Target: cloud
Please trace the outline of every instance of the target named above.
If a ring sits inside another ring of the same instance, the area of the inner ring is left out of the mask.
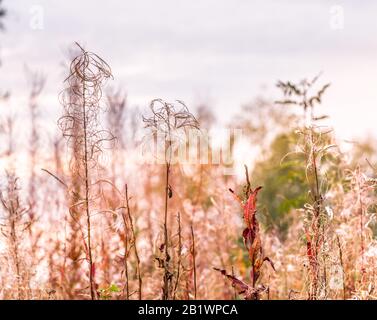
[[[374,56],[377,46],[373,38],[377,31],[377,24],[374,18],[377,6],[374,1],[364,1],[356,6],[353,1],[339,1],[332,3],[323,0],[314,2],[286,1],[207,0],[191,2],[180,0],[142,1],[89,1],[74,1],[38,0],[44,14],[44,30],[30,30],[30,2],[25,0],[4,2],[10,13],[6,22],[7,32],[1,36],[4,66],[0,71],[8,76],[0,78],[0,87],[9,88],[15,92],[26,92],[26,83],[20,71],[24,63],[43,70],[50,75],[46,93],[53,95],[61,90],[63,50],[74,41],[79,41],[106,59],[113,68],[116,79],[114,83],[124,85],[128,88],[130,102],[145,105],[155,96],[180,98],[189,102],[195,102],[197,94],[215,96],[214,101],[226,119],[240,105],[257,93],[260,84],[273,85],[277,78],[294,80],[306,76],[310,77],[323,70],[327,79],[339,84],[330,98],[334,123],[344,129],[350,121],[344,116],[344,102],[356,100],[356,94],[363,94],[364,111],[371,110],[377,100],[374,87],[371,82],[366,86],[359,77],[361,68],[365,77],[374,83],[376,64]],[[344,10],[344,30],[334,30],[330,28],[331,9],[332,5],[341,5]],[[353,80],[345,82],[345,77]]]

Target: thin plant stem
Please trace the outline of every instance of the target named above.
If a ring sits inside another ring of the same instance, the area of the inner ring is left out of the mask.
[[[198,299],[197,298],[197,279],[196,260],[196,254],[195,241],[195,237],[193,225],[191,225],[191,229],[192,245],[192,254],[193,272],[194,290],[194,300]]]
[[[180,279],[181,260],[182,259],[181,254],[182,256],[182,242],[181,225],[181,221],[180,212],[178,212],[177,220],[178,224],[178,247],[177,252],[178,250],[177,256],[178,254],[177,268],[177,272],[176,281],[174,289],[173,300],[177,299],[176,298],[176,295]]]
[[[132,240],[134,251],[134,252],[136,259],[137,267],[138,287],[138,297],[140,301],[142,298],[142,283],[141,268],[140,266],[141,264],[136,242],[136,235],[130,209],[129,203],[128,188],[127,184],[125,185],[126,201],[127,213],[130,224],[130,227],[132,235]]]

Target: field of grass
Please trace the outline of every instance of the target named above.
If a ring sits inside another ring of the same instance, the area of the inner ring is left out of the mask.
[[[59,99],[63,108],[62,115],[57,121],[57,136],[48,146],[40,144],[44,133],[40,126],[39,99],[43,92],[45,77],[35,72],[29,72],[30,93],[28,107],[30,134],[24,150],[17,148],[17,117],[1,117],[1,216],[0,299],[166,299],[373,299],[375,295],[375,268],[377,244],[375,239],[376,171],[373,163],[376,153],[370,143],[357,144],[345,153],[340,150],[333,131],[320,123],[327,117],[316,115],[316,108],[331,88],[329,84],[320,84],[320,78],[296,82],[277,82],[282,98],[274,102],[259,98],[243,109],[241,114],[230,122],[230,127],[241,129],[245,139],[258,147],[255,159],[242,164],[242,174],[229,173],[236,164],[236,135],[230,131],[230,142],[217,160],[218,150],[210,144],[210,128],[216,125],[211,109],[204,106],[196,108],[196,116],[183,101],[167,102],[161,99],[151,101],[149,109],[143,114],[130,110],[125,95],[108,87],[112,74],[110,66],[100,57],[76,44],[71,52],[67,74]],[[21,169],[16,165],[18,154],[26,153],[27,166]],[[199,156],[186,160],[191,152]],[[142,138],[136,140],[136,132],[141,132]],[[3,103],[12,97],[3,95]]]
[[[81,43],[73,43],[61,67],[65,79],[54,92],[61,92],[45,101],[46,86],[52,86],[46,74],[24,67],[27,83],[27,102],[20,99],[26,88],[8,92],[6,87],[0,89],[0,300],[57,300],[215,300],[367,300],[376,298],[377,227],[376,222],[377,196],[377,151],[372,138],[344,142],[330,125],[331,119],[323,109],[323,102],[333,87],[320,76],[285,80],[271,79],[278,100],[265,93],[244,106],[222,124],[224,115],[210,104],[190,105],[179,99],[171,101],[158,96],[139,108],[131,105],[126,90],[113,79],[116,72],[106,61]],[[8,15],[0,0],[0,30]],[[48,111],[41,101],[51,102]]]

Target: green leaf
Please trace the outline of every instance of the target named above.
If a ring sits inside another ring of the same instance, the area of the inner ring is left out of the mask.
[[[115,284],[113,284],[109,287],[109,291],[112,292],[120,292],[120,291],[119,287]]]

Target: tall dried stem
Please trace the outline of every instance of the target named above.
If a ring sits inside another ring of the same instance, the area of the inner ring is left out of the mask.
[[[164,273],[163,278],[162,299],[167,300],[171,298],[172,290],[171,286],[173,274],[171,270],[170,263],[171,258],[170,253],[168,218],[168,205],[169,199],[174,195],[170,183],[170,177],[172,161],[174,150],[172,150],[175,143],[180,142],[182,134],[188,128],[192,128],[199,129],[199,125],[196,119],[189,111],[185,104],[181,101],[177,101],[177,105],[171,104],[160,99],[156,99],[151,101],[150,108],[152,116],[148,118],[144,117],[143,120],[147,126],[151,131],[150,137],[157,138],[157,143],[161,142],[164,146],[163,159],[165,168],[164,177],[164,215],[163,226],[164,242],[160,247],[164,253],[164,259],[160,259],[163,265]]]
[[[112,77],[110,68],[105,61],[95,54],[87,51],[77,44],[82,53],[72,61],[70,68],[70,74],[66,80],[67,89],[62,92],[61,97],[61,102],[65,109],[65,113],[59,121],[59,125],[68,141],[74,150],[73,159],[75,166],[76,173],[83,185],[83,194],[80,194],[79,201],[71,206],[71,211],[81,206],[86,214],[86,238],[85,246],[86,256],[89,266],[89,283],[91,299],[97,299],[97,292],[95,278],[95,266],[93,256],[92,239],[91,203],[92,196],[91,191],[93,183],[91,175],[91,171],[96,168],[98,156],[101,152],[103,143],[113,139],[112,135],[107,131],[99,129],[98,119],[102,94],[102,87],[106,79]],[[71,99],[73,94],[76,99]]]
[[[132,245],[136,259],[136,264],[137,268],[136,269],[138,280],[138,297],[140,301],[142,298],[142,281],[141,268],[141,264],[136,241],[137,241],[135,228],[134,225],[131,213],[130,205],[129,202],[128,187],[126,184],[125,189],[125,194],[126,202],[127,214],[129,222],[131,232],[132,236]]]
[[[306,204],[305,209],[306,214],[305,221],[305,227],[306,249],[310,273],[310,281],[308,291],[308,298],[311,300],[317,300],[323,289],[326,297],[327,291],[327,276],[324,249],[324,245],[327,240],[325,235],[328,228],[328,222],[327,215],[324,211],[325,188],[326,182],[320,171],[321,160],[334,145],[327,144],[328,138],[324,139],[332,130],[324,130],[314,123],[328,117],[324,115],[318,117],[314,115],[314,108],[322,102],[322,97],[330,85],[329,83],[322,86],[319,90],[312,92],[319,76],[309,81],[305,79],[297,83],[279,81],[277,87],[281,89],[285,98],[277,104],[299,106],[304,110],[305,126],[297,131],[302,139],[298,146],[298,153],[304,154],[306,161],[306,176],[309,188],[309,194],[311,202]]]
[[[30,84],[29,105],[30,118],[31,122],[31,131],[29,145],[29,154],[31,166],[30,170],[31,174],[29,182],[29,192],[30,212],[29,212],[31,221],[33,221],[35,216],[37,197],[36,190],[36,174],[35,170],[38,154],[39,142],[40,138],[39,136],[37,119],[38,117],[38,99],[44,87],[46,79],[44,75],[40,73],[31,71],[32,70],[27,69],[27,74],[28,80]]]

